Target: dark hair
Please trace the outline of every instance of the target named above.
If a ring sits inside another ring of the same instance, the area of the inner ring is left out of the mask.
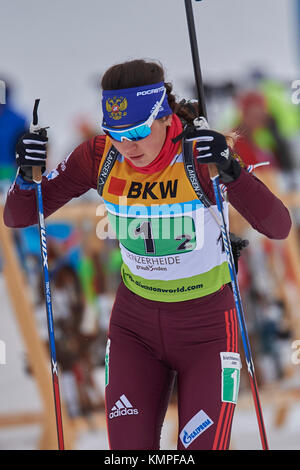
[[[153,84],[163,81],[166,87],[169,105],[173,113],[177,114],[183,123],[183,124],[190,123],[198,116],[198,106],[196,102],[192,103],[187,102],[184,100],[178,103],[176,100],[176,96],[171,92],[173,88],[171,82],[165,82],[165,73],[162,64],[158,61],[147,61],[143,59],[136,59],[129,61],[114,65],[107,70],[104,74],[101,81],[101,86],[103,90],[114,90]]]

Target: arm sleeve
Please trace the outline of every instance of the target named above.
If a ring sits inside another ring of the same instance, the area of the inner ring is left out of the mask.
[[[256,177],[242,167],[240,176],[233,182],[226,184],[228,200],[231,204],[247,221],[254,229],[271,239],[284,239],[288,236],[292,224],[290,215],[288,210],[279,198],[278,198]],[[215,204],[215,198],[212,183],[209,176],[207,165],[199,164],[199,162],[196,166],[199,179],[205,193],[213,204]]]
[[[284,239],[288,236],[292,224],[290,215],[288,210],[279,198],[276,197],[259,179],[242,168],[240,176],[234,181],[226,185],[227,189],[228,200],[232,205],[251,225],[256,230],[271,239]]]
[[[96,189],[97,185],[97,176],[99,164],[103,153],[105,142],[105,137],[98,136],[78,146],[71,154],[46,176],[42,177],[42,185],[44,212],[46,218],[72,199],[80,196],[92,188]],[[6,226],[20,228],[38,223],[35,190],[34,184],[25,182],[21,176],[18,176],[9,191],[7,197],[4,209],[4,222]]]

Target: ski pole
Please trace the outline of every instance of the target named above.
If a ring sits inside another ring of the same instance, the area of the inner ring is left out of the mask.
[[[62,417],[60,396],[58,374],[58,367],[56,358],[56,354],[52,305],[50,285],[50,279],[48,267],[48,262],[47,245],[43,206],[42,189],[41,183],[42,179],[41,167],[37,166],[33,166],[32,169],[33,180],[35,184],[37,209],[38,213],[38,220],[40,240],[44,290],[47,318],[50,354],[54,399],[58,445],[59,450],[64,450],[64,443]],[[39,133],[46,132],[45,129],[41,129],[38,124],[38,116],[37,112],[40,100],[38,98],[35,102],[33,113],[33,120],[30,128],[30,132],[35,133]]]
[[[263,416],[259,396],[257,383],[249,340],[241,298],[230,241],[229,233],[226,224],[220,187],[219,176],[217,168],[215,164],[208,164],[209,172],[212,182],[217,206],[221,220],[220,226],[224,245],[227,256],[235,304],[237,312],[241,334],[250,383],[255,407],[260,436],[263,450],[268,450],[268,445]],[[201,70],[194,19],[191,0],[185,0],[185,6],[189,35],[196,84],[198,97],[199,109],[199,118],[194,121],[195,127],[208,127],[207,120],[207,116]]]

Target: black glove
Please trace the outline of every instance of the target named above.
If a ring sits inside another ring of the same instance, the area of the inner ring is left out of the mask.
[[[42,174],[46,168],[46,162],[47,152],[46,145],[48,141],[46,129],[42,128],[38,133],[30,133],[30,132],[23,134],[17,142],[16,147],[16,161],[17,165],[20,169],[19,172],[26,181],[32,181],[32,166],[38,166],[42,167]]]
[[[235,266],[236,273],[238,273],[238,261],[241,255],[241,251],[249,245],[249,241],[245,239],[243,239],[230,232],[230,239]]]
[[[238,178],[241,171],[241,167],[237,160],[232,157],[231,152],[223,135],[215,131],[204,129],[197,130],[195,129],[186,132],[185,136],[185,140],[189,142],[196,141],[196,145],[197,153],[196,158],[199,163],[212,163],[216,164],[220,175],[220,180],[224,183],[228,183]]]

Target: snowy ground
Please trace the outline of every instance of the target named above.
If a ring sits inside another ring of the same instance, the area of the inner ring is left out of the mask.
[[[300,404],[294,406],[289,415],[287,422],[282,428],[276,429],[273,425],[273,415],[271,407],[265,406],[264,411],[265,422],[268,435],[269,446],[271,450],[300,450]],[[237,409],[233,426],[231,446],[232,450],[257,450],[261,449],[255,416],[252,409],[246,412]],[[32,425],[19,427],[3,429],[0,430],[0,450],[33,450],[37,448],[38,441],[40,437],[41,429],[39,425]],[[75,449],[80,450],[108,450],[108,443],[105,428],[93,431],[86,431],[79,434],[76,444]],[[177,449],[171,437],[174,429],[171,422],[166,422],[162,431],[161,449]]]
[[[24,373],[24,350],[18,327],[15,321],[8,298],[5,292],[5,285],[0,275],[0,296],[1,300],[0,331],[0,340],[5,342],[6,348],[6,364],[0,365],[0,423],[2,414],[21,412],[41,412],[41,401],[36,387],[31,377]],[[276,409],[274,403],[270,401],[272,394],[268,397],[264,395],[262,401],[266,426],[270,448],[276,450],[300,450],[300,399],[292,401],[284,422],[281,427],[275,427]],[[256,419],[251,397],[249,397],[249,405],[245,406],[245,400],[242,396],[241,403],[237,407],[233,425],[231,446],[233,450],[255,450],[261,448]],[[41,433],[40,424],[5,428],[0,427],[0,450],[36,449]],[[105,428],[100,428],[95,430],[83,431],[77,437],[75,448],[79,450],[103,450],[108,449],[108,442]],[[161,445],[161,449],[175,449],[174,434],[174,422],[167,420],[163,428]]]

